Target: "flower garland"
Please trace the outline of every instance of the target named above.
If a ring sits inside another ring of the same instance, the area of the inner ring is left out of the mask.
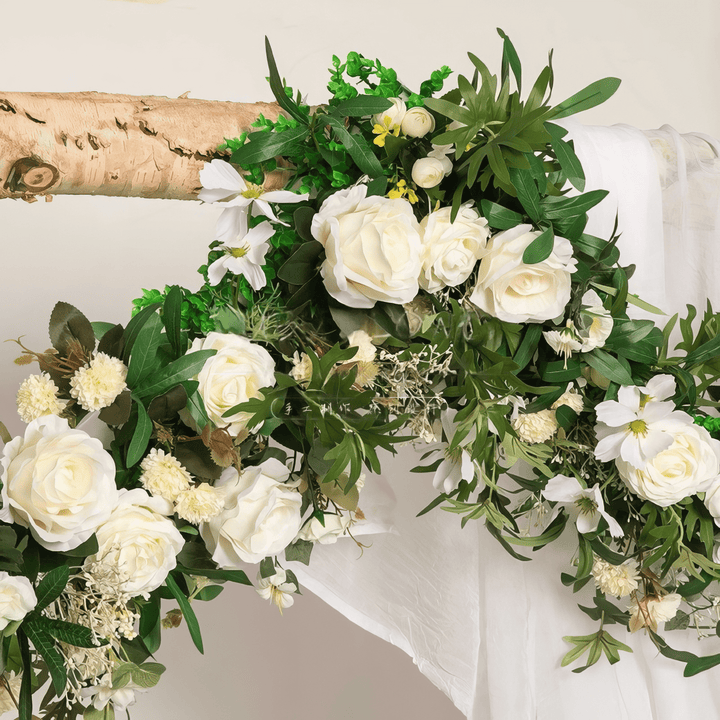
[[[174,286],[143,293],[127,326],[92,322],[68,303],[57,303],[50,321],[51,352],[24,350],[20,363],[38,361],[40,373],[26,378],[18,392],[18,410],[28,429],[3,448],[0,517],[0,604],[4,692],[17,704],[21,720],[30,720],[33,690],[51,681],[40,710],[42,717],[108,719],[134,701],[135,692],[156,684],[165,668],[149,659],[160,645],[161,629],[185,622],[199,650],[203,642],[191,602],[216,598],[227,581],[251,585],[245,570],[255,565],[258,593],[282,610],[291,607],[300,584],[288,564],[309,561],[313,547],[362,533],[364,471],[381,472],[381,453],[410,440],[420,449],[438,496],[423,512],[438,507],[484,525],[513,557],[529,559],[515,548],[542,548],[575,526],[576,562],[560,580],[574,591],[594,582],[593,607],[578,607],[601,625],[595,634],[565,638],[573,646],[561,663],[615,661],[631,649],[607,631],[611,623],[646,632],[662,654],[684,662],[686,676],[719,664],[720,657],[674,651],[657,632],[694,627],[702,635],[716,634],[720,619],[713,583],[720,575],[714,528],[720,521],[720,423],[705,412],[718,406],[718,317],[709,307],[694,333],[695,310],[661,330],[650,321],[630,319],[628,303],[655,310],[628,292],[629,269],[621,266],[616,236],[605,240],[586,233],[587,212],[608,194],[585,190],[583,169],[559,120],[610,98],[620,81],[603,79],[554,107],[549,104],[554,72],[548,63],[523,100],[521,61],[502,30],[503,54],[499,79],[472,53],[473,77],[458,76],[457,88],[440,95],[451,70],[442,66],[414,93],[399,81],[394,70],[354,53],[333,59],[328,104],[312,109],[282,83],[268,44],[271,89],[284,113],[275,120],[260,117],[253,131],[227,141],[201,173],[201,200],[223,206],[199,291]],[[179,609],[161,618],[161,598],[176,599]],[[677,323],[683,337],[672,356],[670,334]]]

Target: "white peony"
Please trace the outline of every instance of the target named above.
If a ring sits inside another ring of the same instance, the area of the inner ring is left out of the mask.
[[[158,448],[153,448],[141,462],[142,473],[139,480],[145,489],[152,495],[161,497],[171,502],[175,501],[179,494],[189,488],[192,478],[187,471],[174,456]]]
[[[467,280],[485,251],[489,235],[487,220],[471,207],[471,203],[466,203],[460,207],[454,222],[450,221],[452,207],[444,207],[431,213],[420,222],[422,233],[422,250],[421,254],[422,270],[419,281],[422,288],[432,293],[448,286],[454,287]]]
[[[411,172],[412,180],[420,187],[427,189],[435,187],[443,180],[446,175],[447,163],[436,157],[429,156],[415,161]]]
[[[18,412],[23,422],[29,423],[36,419],[45,415],[60,415],[64,410],[68,401],[62,400],[58,398],[59,389],[48,373],[30,375],[21,383],[17,396],[17,406]]]
[[[634,599],[628,608],[632,615],[629,624],[629,632],[635,632],[646,625],[656,632],[658,628],[658,623],[667,621],[675,617],[683,598],[677,592],[659,597],[647,596],[638,602]]]
[[[99,527],[96,533],[99,547],[96,554],[87,558],[86,563],[99,562],[117,567],[124,579],[120,585],[121,590],[133,596],[149,593],[159,587],[176,564],[176,556],[184,546],[184,540],[173,522],[167,516],[172,510],[167,501],[158,497],[152,497],[142,488],[130,490],[120,490],[118,502],[109,519]]]
[[[553,410],[546,409],[533,413],[524,413],[520,414],[510,423],[520,439],[528,443],[541,443],[553,437],[559,427]]]
[[[71,389],[70,393],[73,398],[77,399],[82,408],[88,411],[95,411],[110,406],[121,392],[127,387],[125,382],[128,369],[119,359],[101,352],[96,354],[88,364],[77,370],[70,380]]]
[[[387,98],[392,102],[392,106],[383,112],[373,116],[374,123],[378,124],[390,130],[401,126],[407,110],[405,102],[399,98]]]
[[[22,620],[37,604],[37,598],[33,586],[25,576],[12,576],[2,570],[0,574],[0,631],[4,630],[10,623]]]
[[[224,509],[224,493],[219,489],[207,483],[202,483],[186,490],[178,495],[175,504],[175,511],[178,517],[196,525],[202,522],[206,522],[217,516]]]
[[[237,568],[242,562],[257,563],[266,557],[279,553],[296,538],[301,525],[301,513],[302,497],[296,488],[285,483],[290,471],[278,460],[271,458],[257,466],[247,467],[241,474],[234,468],[227,468],[216,483],[216,487],[222,488],[225,494],[225,509],[216,517],[200,525],[200,533],[214,560],[220,568]]]
[[[325,200],[312,222],[312,234],[325,248],[326,258],[322,265],[321,272],[328,293],[343,305],[358,308],[371,308],[379,301],[397,304],[409,303],[418,293],[418,277],[420,273],[420,228],[409,202],[402,198],[366,197],[367,185],[359,185],[335,193]]]
[[[526,224],[517,226],[493,236],[488,244],[486,253],[481,262],[476,286],[469,298],[471,302],[484,311],[501,320],[514,323],[543,322],[562,315],[570,298],[572,273],[576,270],[576,261],[572,256],[572,245],[567,239],[556,236],[550,256],[540,263],[526,265],[522,260],[524,251],[540,233]]]
[[[401,130],[406,136],[413,137],[423,137],[427,134],[435,129],[435,119],[429,111],[422,107],[413,107],[406,112],[401,122]]]
[[[100,441],[77,429],[71,429],[67,421],[53,415],[47,415],[31,422],[27,427],[24,435],[15,438],[4,447],[2,459],[2,482],[0,520],[29,527],[36,540],[47,549],[55,551],[67,551],[85,542],[109,516],[116,502],[115,465],[111,456],[104,450]]]
[[[624,482],[640,497],[662,507],[673,505],[684,498],[709,489],[718,481],[720,473],[720,442],[712,438],[704,428],[694,424],[675,420],[671,417],[656,423],[656,429],[666,431],[672,438],[672,444],[649,460],[643,469],[639,469],[621,458],[616,459],[616,465]]]
[[[338,538],[344,535],[353,522],[352,518],[350,514],[344,515],[332,513],[324,513],[323,517],[324,521],[324,526],[317,517],[312,517],[311,520],[304,525],[298,535],[298,538],[310,542],[323,544],[323,545],[336,543]]]
[[[282,568],[277,568],[274,575],[264,578],[258,573],[258,582],[257,593],[264,599],[269,600],[275,604],[281,612],[294,604],[294,599],[293,595],[298,589],[295,583],[288,580],[286,571]]]
[[[238,412],[226,418],[222,415],[231,408],[252,398],[262,397],[261,388],[275,386],[275,363],[270,353],[261,346],[239,335],[211,332],[204,338],[199,338],[193,341],[188,353],[200,350],[216,349],[218,352],[207,360],[199,374],[195,378],[199,383],[199,392],[204,402],[208,417],[218,427],[226,427],[231,436],[237,436],[246,426],[252,415],[245,412]]]
[[[619,565],[614,565],[595,555],[592,569],[592,573],[596,586],[602,592],[619,598],[627,596],[639,588],[639,569],[637,563],[632,560],[628,560]]]

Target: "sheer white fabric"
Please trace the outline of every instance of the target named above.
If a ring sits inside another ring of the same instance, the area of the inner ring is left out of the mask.
[[[630,719],[677,720],[689,711],[720,717],[720,686],[714,672],[683,680],[681,665],[662,658],[645,638],[628,635],[622,627],[609,626],[611,634],[635,648],[613,667],[602,661],[581,675],[559,666],[568,647],[561,636],[593,633],[597,626],[578,610],[575,603],[590,604],[590,588],[574,596],[558,579],[571,560],[573,538],[569,530],[561,540],[535,554],[532,563],[513,560],[478,523],[471,522],[462,531],[456,516],[437,510],[418,519],[413,516],[434,496],[428,477],[407,472],[419,459],[408,447],[384,466],[384,476],[367,478],[362,505],[373,506],[377,494],[386,495],[391,485],[398,499],[386,528],[393,532],[370,537],[372,548],[363,554],[348,540],[315,553],[310,568],[295,568],[301,582],[355,623],[403,649],[434,684],[444,691],[470,720],[558,720],[581,717],[585,720]],[[607,238],[618,216],[622,265],[637,264],[630,291],[668,312],[682,311],[687,302],[703,308],[708,297],[720,308],[720,143],[700,134],[680,135],[668,126],[645,134],[629,126],[588,127],[566,123],[587,173],[587,190],[605,188],[611,195],[592,212],[587,232]],[[704,652],[719,651],[714,647],[668,633],[668,643]]]

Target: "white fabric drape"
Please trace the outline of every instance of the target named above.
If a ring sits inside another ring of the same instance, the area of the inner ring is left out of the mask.
[[[360,507],[371,507],[376,492],[386,496],[391,486],[398,498],[385,534],[371,536],[372,547],[363,554],[347,539],[315,553],[309,568],[294,568],[303,584],[357,624],[403,649],[434,684],[444,691],[470,720],[562,720],[579,717],[585,720],[676,720],[692,710],[708,717],[720,717],[720,687],[716,671],[683,680],[681,665],[659,656],[650,642],[615,625],[606,629],[635,649],[613,667],[604,660],[580,675],[559,666],[569,647],[561,636],[593,633],[597,626],[578,610],[575,603],[590,604],[591,588],[574,596],[558,578],[571,561],[573,538],[569,529],[561,540],[535,554],[532,563],[513,560],[477,522],[470,522],[462,531],[457,516],[436,510],[418,519],[413,516],[434,496],[429,478],[407,472],[419,459],[410,448],[384,464],[384,476],[367,478]],[[608,189],[611,195],[592,212],[587,232],[608,238],[618,214],[622,265],[637,264],[630,291],[671,314],[691,302],[702,310],[708,297],[720,308],[720,143],[700,134],[680,135],[668,126],[645,134],[628,126],[584,127],[568,121],[567,125],[587,174],[587,189]],[[718,652],[717,647],[667,633],[670,645],[706,652]]]

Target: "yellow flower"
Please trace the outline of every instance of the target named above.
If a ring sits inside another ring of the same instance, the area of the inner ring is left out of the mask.
[[[382,124],[376,123],[373,128],[372,133],[378,135],[373,142],[380,147],[385,147],[386,137],[391,134],[398,138],[401,129],[399,125],[391,125],[392,121],[390,117],[385,117]]]
[[[418,198],[414,190],[406,186],[406,180],[399,180],[396,185],[395,188],[389,191],[387,196],[391,199],[398,199],[407,196],[408,201],[412,204],[417,202]]]

